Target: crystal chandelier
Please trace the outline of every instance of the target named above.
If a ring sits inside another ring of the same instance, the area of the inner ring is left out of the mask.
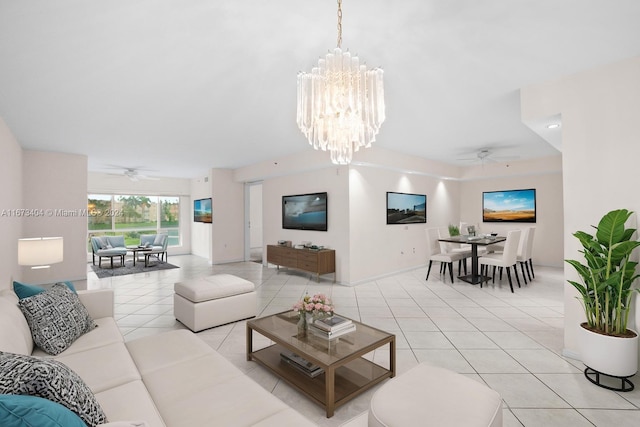
[[[329,150],[333,164],[350,164],[353,153],[361,147],[370,147],[385,118],[383,79],[383,70],[379,68],[368,70],[365,64],[360,64],[359,58],[341,50],[342,34],[342,0],[338,0],[338,27],[337,47],[324,58],[319,59],[318,66],[313,68],[311,73],[299,72],[297,79],[297,125],[315,149]]]

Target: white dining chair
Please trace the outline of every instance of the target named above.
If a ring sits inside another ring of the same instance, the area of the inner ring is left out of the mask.
[[[469,235],[469,224],[466,222],[460,222],[460,227],[459,227],[461,235]],[[479,246],[476,250],[480,256],[488,251],[487,247],[483,246]],[[465,251],[471,251],[471,245],[465,244],[460,244],[460,250]],[[476,235],[479,235],[480,233],[479,227],[474,227]]]
[[[505,250],[504,249],[505,242],[503,240],[503,242],[491,244],[486,246],[486,248],[487,252],[492,253],[501,253]]]
[[[493,266],[492,282],[495,283],[495,278],[496,268],[500,268],[500,280],[502,276],[502,269],[506,268],[507,275],[512,294],[514,292],[511,274],[511,267],[513,267],[518,286],[520,288],[520,282],[516,266],[518,250],[518,247],[521,235],[521,230],[512,230],[507,233],[504,249],[502,253],[487,254],[480,257],[478,261],[481,268],[481,273],[484,277],[488,271],[488,267]]]
[[[471,256],[471,246],[467,244],[463,244],[447,242],[439,242],[440,244],[441,253],[464,254],[466,258],[458,259],[458,273],[460,276],[461,268],[463,266],[465,275],[467,274],[467,258]],[[438,228],[438,235],[440,239],[445,238],[451,237],[449,231],[448,226],[444,228]]]
[[[468,223],[464,222],[460,222],[459,225],[459,231],[461,235],[468,235]]]
[[[470,253],[442,253],[439,240],[440,236],[437,228],[429,228],[425,230],[427,242],[427,258],[429,261],[428,272],[425,280],[428,280],[433,261],[440,262],[444,267],[444,272],[446,277],[446,269],[448,266],[451,280],[453,284],[453,262],[458,261],[470,256]]]
[[[520,265],[525,283],[527,283],[527,275],[530,281],[535,278],[535,274],[533,272],[532,257],[532,253],[533,241],[536,227],[528,227],[525,231],[521,239],[521,243],[518,250],[517,261]],[[527,273],[525,277],[525,275],[525,268]]]

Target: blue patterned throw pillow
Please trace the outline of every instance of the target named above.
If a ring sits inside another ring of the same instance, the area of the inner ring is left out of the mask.
[[[107,422],[106,416],[94,395],[84,381],[71,369],[59,361],[9,353],[0,352],[0,394],[10,394],[36,396],[56,402],[64,406],[76,414],[89,426],[93,427]]]
[[[95,323],[84,306],[76,295],[65,284],[57,283],[50,289],[27,298],[21,299],[18,304],[28,323],[35,344],[48,354],[57,355],[65,350],[80,336],[96,327]]]

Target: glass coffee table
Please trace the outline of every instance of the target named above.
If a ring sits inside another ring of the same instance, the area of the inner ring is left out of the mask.
[[[153,249],[137,246],[127,246],[127,250],[128,252],[132,252],[133,256],[133,266],[135,266],[138,259],[138,254],[140,253],[144,253],[149,252]]]
[[[352,322],[357,326],[355,331],[331,340],[314,335],[310,331],[305,337],[298,337],[297,321],[299,315],[292,310],[247,321],[247,361],[254,360],[325,408],[327,418],[332,417],[336,408],[344,404],[385,379],[396,376],[396,346],[395,335],[366,325],[356,321]],[[313,377],[291,365],[281,357],[281,353],[291,352],[320,367],[325,372]],[[389,344],[389,367],[384,367],[363,358],[364,354]],[[253,351],[253,331],[270,339],[274,343],[268,347]]]

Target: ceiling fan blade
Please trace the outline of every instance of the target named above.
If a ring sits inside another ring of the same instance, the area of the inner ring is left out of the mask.
[[[105,164],[103,169],[110,169],[131,170],[143,170],[147,171],[151,169],[147,169],[143,166],[129,166],[121,165],[109,164]]]
[[[494,160],[502,161],[509,160],[513,160],[521,158],[519,157],[521,156],[513,155],[511,156],[489,156]]]

